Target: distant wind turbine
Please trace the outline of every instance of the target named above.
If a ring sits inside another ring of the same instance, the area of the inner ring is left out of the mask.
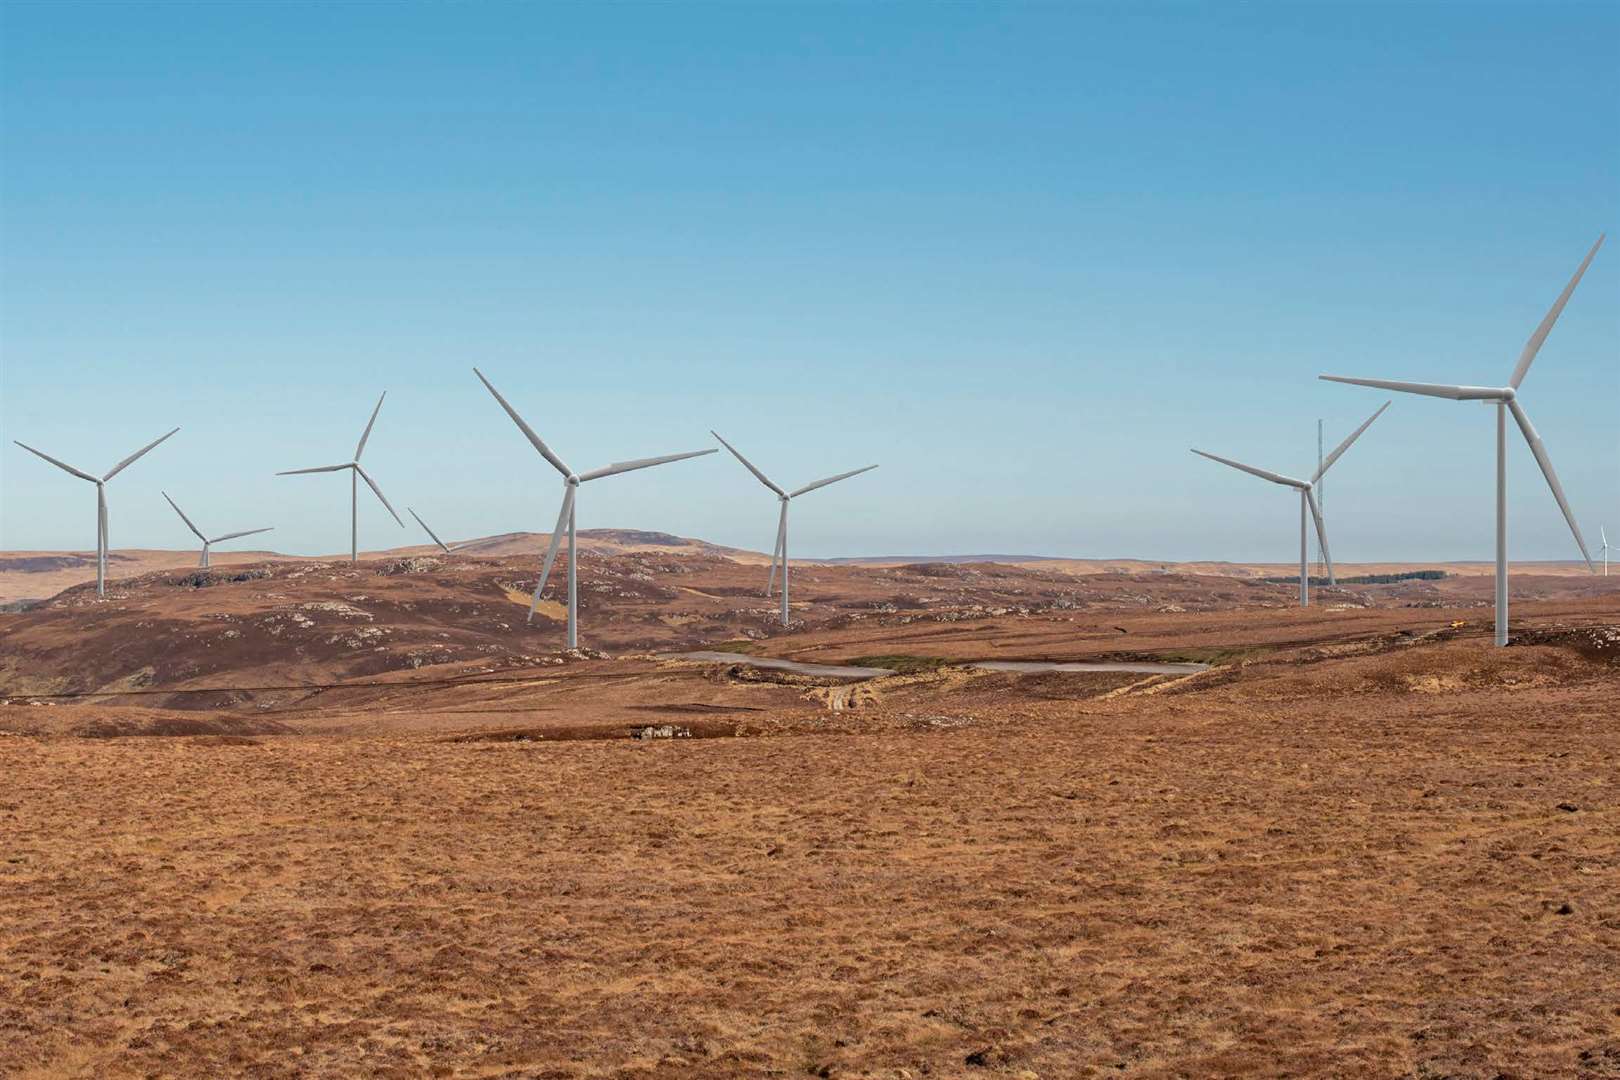
[[[105,596],[105,583],[108,560],[108,513],[104,487],[113,477],[177,432],[178,427],[133,453],[121,461],[100,478],[78,469],[19,441],[17,445],[73,475],[96,485],[97,491],[97,567],[96,590],[98,598]]]
[[[1309,481],[1299,480],[1195,449],[1193,453],[1280,485],[1297,489],[1300,495],[1300,581],[1299,588],[1300,606],[1304,607],[1309,605],[1309,571],[1307,541],[1307,512],[1314,523],[1322,555],[1327,571],[1330,584],[1336,584],[1336,577],[1331,558],[1324,522],[1314,492],[1314,487],[1328,470],[1375,420],[1389,407],[1390,402],[1386,401],[1324,460]]]
[[[164,497],[186,525],[203,543],[199,566],[207,568],[210,564],[210,546],[224,541],[274,530],[273,526],[229,533],[210,539],[204,535],[184,512],[166,492],[162,492]]]
[[[357,479],[363,479],[402,529],[403,523],[375,482],[359,463],[364,449],[386,395],[386,391],[380,397],[357,446],[353,459],[347,463],[279,472],[275,475],[294,475],[333,472],[351,470],[351,563],[357,562],[358,541],[357,506]]]
[[[1538,353],[1605,238],[1601,233],[1560,295],[1526,343],[1506,387],[1490,387],[1408,382],[1323,375],[1323,380],[1463,401],[1476,400],[1497,406],[1495,644],[1504,647],[1508,641],[1508,576],[1506,522],[1506,416],[1511,412],[1541,470],[1589,568],[1594,574],[1596,569],[1542,441],[1517,398],[1517,391]]]
[[[1601,548],[1604,567],[1603,576],[1607,577],[1609,572],[1609,554],[1610,546],[1607,541],[1605,532],[1602,526],[1600,526],[1600,536],[1602,541]]]
[[[474,372],[532,445],[563,476],[564,492],[560,511],[534,592],[528,616],[531,623],[559,547],[563,531],[567,530],[569,541],[567,577],[567,614],[566,647],[577,649],[577,572],[575,512],[576,493],[580,484],[609,476],[714,453],[715,449],[709,449],[615,463],[581,474],[576,474],[550,449],[475,366]]]
[[[763,484],[777,495],[780,503],[779,525],[772,558],[771,572],[764,595],[769,596],[774,584],[779,565],[782,580],[780,614],[780,621],[783,626],[789,625],[789,583],[787,546],[788,540],[788,510],[790,501],[797,496],[877,468],[875,464],[856,469],[819,480],[791,492],[786,491],[767,478],[763,473],[722,437],[711,429],[711,433],[729,451]]]
[[[452,553],[457,548],[464,546],[464,544],[446,545],[412,508],[407,507],[408,511],[422,528],[432,539],[435,545],[439,547],[446,554]]]

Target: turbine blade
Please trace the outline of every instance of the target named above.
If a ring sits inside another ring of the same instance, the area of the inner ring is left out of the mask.
[[[1374,421],[1388,408],[1391,402],[1387,401],[1381,407],[1348,437],[1331,452],[1311,478],[1313,486],[1339,458]]]
[[[375,482],[357,462],[354,466],[355,470],[367,484],[400,526],[403,527],[403,523]]]
[[[354,457],[355,462],[359,460],[362,454],[386,395],[385,390],[379,399],[359,441]]]
[[[189,518],[165,492],[160,492],[192,532],[201,540],[208,542],[206,538]]]
[[[715,453],[718,451],[712,448],[703,450],[616,463],[582,474],[578,477],[581,483],[617,474]]]
[[[1569,526],[1589,569],[1593,569],[1591,557],[1546,450],[1540,438],[1527,415],[1517,401],[1508,401],[1508,406],[1519,426]]]
[[[1458,400],[1502,400],[1505,396],[1499,388],[1427,383],[1321,375],[1321,380]]]
[[[565,493],[558,519],[552,535],[532,599],[527,621],[532,623],[541,595],[558,552],[562,537],[570,519],[574,504],[576,486],[568,483],[565,487]]]
[[[262,528],[241,531],[229,533],[204,542],[211,544],[216,544],[224,541],[265,532],[273,531],[274,527],[266,527]]]
[[[354,467],[349,463],[345,464],[290,470],[278,472],[274,475],[296,475],[331,472],[344,470]]]
[[[118,473],[176,433],[180,429],[177,427],[138,450],[121,461],[102,477],[103,482],[108,481]]]
[[[774,588],[779,561],[782,557],[784,538],[786,527],[787,503],[784,499],[779,518],[779,525],[773,550],[770,573],[765,595],[770,596]]]
[[[16,441],[17,445],[37,456],[82,479],[95,483],[101,482],[96,477],[67,464],[28,445]]]
[[[446,553],[450,553],[450,549],[423,520],[412,508],[407,507],[408,511],[429,536],[433,539],[434,543]]]
[[[1517,389],[1523,380],[1547,337],[1604,240],[1605,234],[1601,234],[1545,317],[1527,341],[1511,376],[1509,385]]]
[[[1280,485],[1296,488],[1304,488],[1308,486],[1305,482],[1272,472],[1248,465],[1226,458],[1195,449],[1191,449],[1193,453]]]
[[[757,478],[761,483],[780,496],[787,493],[771,481],[755,466],[734,447],[716,432],[711,429],[711,434]]]
[[[475,366],[474,372],[539,453],[565,477],[570,475],[571,471],[567,466],[544,442],[537,434],[482,374]]]
[[[1305,492],[1310,512],[1313,519],[1323,558],[1328,574],[1330,584],[1336,585],[1336,577],[1331,557],[1324,523],[1314,491],[1308,488]]]
[[[873,464],[819,480],[795,490],[789,494],[789,498],[797,497],[810,491],[841,481],[877,468],[878,464]]]

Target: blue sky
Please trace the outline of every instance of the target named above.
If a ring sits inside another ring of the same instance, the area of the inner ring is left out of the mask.
[[[453,537],[551,527],[559,484],[470,373],[477,363],[574,467],[709,445],[713,426],[786,486],[877,460],[879,471],[807,497],[794,513],[796,555],[986,552],[1286,561],[1296,548],[1297,504],[1282,490],[1189,455],[1193,445],[1285,472],[1310,471],[1318,416],[1335,442],[1383,397],[1314,380],[1320,371],[1478,384],[1504,382],[1523,343],[1597,234],[1620,222],[1620,9],[1612,5],[312,5],[5,4],[0,9],[0,548],[84,548],[94,539],[91,489],[8,444],[17,438],[98,473],[171,425],[183,431],[110,485],[114,546],[186,546],[189,537],[157,492],[166,488],[209,532],[273,524],[276,548],[313,554],[347,547],[346,480],[271,473],[347,459],[379,391],[391,391],[365,459],[386,492]],[[1481,406],[1403,397],[1328,477],[1327,517],[1340,560],[1491,557],[1494,420]],[[1610,239],[1522,388],[1584,527],[1620,533],[1620,240]],[[588,486],[579,525],[645,527],[762,549],[774,534],[774,499],[727,456],[717,455]],[[1575,547],[1522,442],[1511,448],[1511,550],[1516,558],[1569,558]],[[363,502],[363,546],[419,541]]]

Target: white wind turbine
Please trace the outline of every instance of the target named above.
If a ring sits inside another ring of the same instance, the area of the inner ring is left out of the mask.
[[[294,475],[333,472],[351,470],[351,563],[357,562],[358,541],[357,506],[357,489],[358,479],[363,479],[402,529],[403,523],[375,482],[359,463],[363,451],[386,395],[386,391],[380,397],[357,446],[353,459],[348,463],[279,472],[275,475]]]
[[[108,560],[108,514],[104,486],[117,474],[178,431],[177,427],[125,458],[99,478],[67,464],[19,441],[17,445],[73,475],[97,485],[97,566],[96,589],[98,598],[105,596],[105,583]]]
[[[1605,235],[1600,235],[1560,295],[1526,343],[1506,387],[1488,387],[1408,382],[1323,375],[1324,380],[1464,401],[1476,400],[1497,406],[1495,645],[1504,647],[1508,641],[1508,577],[1506,523],[1506,415],[1511,412],[1541,470],[1590,570],[1596,573],[1588,549],[1542,441],[1517,398],[1517,391],[1543,344],[1602,243]]]
[[[164,497],[186,525],[203,543],[199,566],[207,568],[210,564],[210,549],[212,545],[225,541],[274,530],[273,526],[229,533],[211,539],[205,536],[166,492],[162,492]]]
[[[1299,587],[1300,605],[1304,607],[1309,605],[1309,572],[1307,542],[1307,513],[1314,523],[1330,584],[1336,584],[1336,577],[1329,549],[1324,522],[1314,492],[1315,486],[1325,473],[1378,417],[1390,406],[1387,400],[1325,459],[1309,481],[1300,480],[1251,466],[1197,449],[1191,451],[1196,454],[1280,485],[1297,489],[1300,495],[1300,582]]]
[[[531,623],[566,527],[569,540],[567,579],[567,613],[566,648],[577,649],[577,558],[575,504],[579,484],[613,475],[710,454],[717,451],[710,449],[614,463],[577,475],[556,455],[482,374],[477,368],[474,372],[534,447],[563,477],[564,493],[560,511],[534,592],[528,616]]]
[[[412,508],[407,507],[408,511],[422,528],[432,539],[435,545],[439,547],[446,554],[452,553],[457,548],[464,546],[464,544],[450,545],[445,544],[417,513]]]
[[[711,434],[747,468],[758,480],[777,495],[780,503],[779,526],[773,552],[771,570],[764,595],[769,596],[774,584],[779,565],[782,579],[780,617],[782,626],[789,626],[789,590],[787,550],[788,534],[787,524],[789,503],[794,497],[877,468],[875,464],[856,469],[819,480],[791,492],[786,491],[767,478],[763,473],[722,437],[711,429]]]
[[[1600,525],[1600,536],[1602,541],[1601,550],[1604,567],[1603,576],[1607,577],[1609,569],[1609,554],[1610,546],[1607,541],[1605,530]]]

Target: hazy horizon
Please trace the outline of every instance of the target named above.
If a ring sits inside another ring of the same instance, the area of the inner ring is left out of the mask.
[[[844,563],[897,560],[933,561],[996,560],[1159,563],[1164,564],[1229,564],[1239,566],[1297,567],[1297,558],[1174,559],[1140,554],[1073,554],[1033,551],[893,551],[851,556],[792,553],[792,561]],[[294,552],[283,550],[272,543],[239,545],[227,544],[212,549],[215,563],[235,557],[254,555],[303,559],[349,560],[348,550]],[[604,534],[643,533],[669,536],[675,539],[702,542],[769,560],[769,548],[720,544],[701,536],[683,536],[665,531],[607,525],[577,530],[583,540]],[[1335,567],[1396,564],[1418,566],[1435,564],[1458,565],[1492,565],[1495,559],[1393,557],[1388,559],[1335,560]],[[378,557],[398,550],[434,547],[432,540],[419,532],[420,539],[409,539],[387,547],[360,548],[359,558]],[[514,530],[502,533],[463,537],[440,534],[452,546],[517,536],[548,537],[546,531]],[[53,549],[5,548],[1,555],[77,555],[94,560],[94,547]],[[111,547],[110,552],[147,551],[194,555],[201,547],[197,544]],[[1585,565],[1578,555],[1572,558],[1512,558],[1512,565]],[[1317,553],[1312,549],[1312,574],[1317,574]],[[538,544],[533,553],[537,559],[544,553]],[[455,553],[479,557],[477,550]],[[1593,561],[1601,567],[1601,555]]]

